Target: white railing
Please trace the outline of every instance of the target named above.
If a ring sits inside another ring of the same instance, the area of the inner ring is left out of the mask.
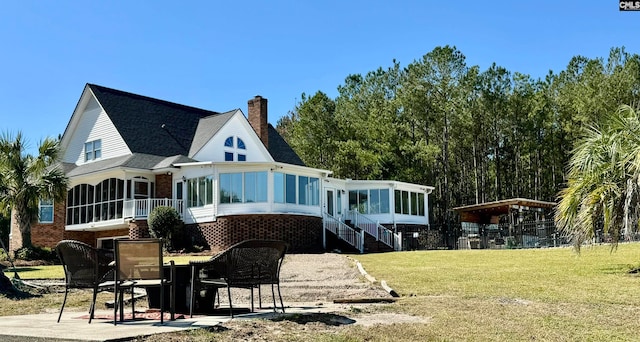
[[[401,233],[396,233],[374,221],[362,214],[361,214],[356,210],[349,210],[347,213],[347,217],[351,220],[353,224],[375,238],[378,241],[380,241],[397,251],[402,250],[401,245]]]
[[[332,216],[327,213],[323,213],[323,221],[324,229],[328,230],[333,233],[339,238],[343,240],[348,243],[362,253],[364,250],[364,235],[345,224],[339,220]]]
[[[393,235],[395,235],[394,246],[394,250],[397,251],[402,251],[402,233],[400,232],[397,233]]]
[[[128,218],[146,218],[155,207],[164,206],[173,207],[182,217],[184,206],[183,200],[175,200],[164,198],[165,199],[151,198],[149,199],[142,199],[128,200],[124,201],[123,217]]]

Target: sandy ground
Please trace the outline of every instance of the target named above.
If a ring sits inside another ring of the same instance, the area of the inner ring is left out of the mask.
[[[331,304],[334,300],[345,299],[382,298],[391,298],[391,295],[384,290],[379,283],[373,284],[364,278],[359,272],[355,264],[354,260],[344,255],[333,253],[325,253],[321,254],[291,254],[286,256],[281,269],[281,293],[285,305],[297,305],[301,303],[315,305]],[[239,305],[245,305],[250,303],[250,290],[232,288],[232,300]],[[262,286],[262,303],[271,306],[273,302],[270,287]],[[226,291],[221,291],[221,305],[225,306],[227,302],[227,296]],[[256,301],[257,305],[257,291],[255,291]]]
[[[312,331],[319,333],[334,333],[351,325],[371,326],[398,323],[411,323],[424,324],[429,322],[429,318],[392,313],[382,310],[377,310],[382,304],[363,303],[359,304],[335,304],[333,300],[350,299],[368,299],[393,298],[377,283],[372,283],[359,273],[354,260],[344,255],[332,253],[322,254],[294,254],[286,256],[281,271],[281,289],[285,307],[311,305],[324,307],[323,313],[290,316],[282,315],[270,320],[232,320],[223,324],[219,331],[225,331],[221,341],[264,341],[281,340],[283,336],[304,340],[304,335]],[[250,303],[249,291],[232,289],[233,300],[239,303]],[[263,302],[271,307],[271,292],[263,289]],[[225,305],[226,299],[223,293],[221,305]]]

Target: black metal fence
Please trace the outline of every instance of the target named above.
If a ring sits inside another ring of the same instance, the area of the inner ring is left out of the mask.
[[[456,245],[456,249],[499,249],[556,247],[570,244],[568,239],[557,231],[553,219],[529,221],[520,222],[513,224],[508,223],[492,224],[482,224],[463,222],[461,225],[461,233],[457,240]]]
[[[454,223],[443,225],[404,227],[402,233],[402,250],[461,249],[509,249],[559,247],[571,245],[571,241],[561,233],[557,231],[553,219],[517,222],[513,224],[505,223],[496,224]],[[601,229],[596,229],[594,238],[587,243],[610,243],[613,239]],[[640,241],[640,233],[634,233],[620,238],[620,242]]]
[[[541,221],[526,221],[511,225],[507,223],[496,224],[454,223],[443,225],[432,225],[428,228],[422,227],[415,227],[411,230],[403,231],[402,242],[403,250],[440,249],[502,249],[525,248],[555,247],[569,244],[568,240],[556,231],[555,225],[552,219]]]

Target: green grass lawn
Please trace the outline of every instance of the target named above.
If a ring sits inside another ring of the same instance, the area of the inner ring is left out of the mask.
[[[303,340],[344,341],[423,341],[427,340],[450,341],[462,340],[493,341],[637,341],[640,328],[640,277],[631,271],[640,267],[640,244],[622,244],[612,252],[610,246],[586,247],[579,256],[571,248],[514,250],[413,251],[378,254],[354,255],[371,275],[386,282],[403,296],[397,303],[383,306],[371,310],[422,316],[429,322],[422,324],[396,323],[371,327],[357,326],[344,326],[335,333],[305,333]],[[20,306],[19,312],[42,310],[47,307],[56,309],[62,299],[59,294],[50,299],[34,298]],[[62,278],[61,266],[45,266],[19,272],[23,279],[48,277]],[[8,299],[0,298],[0,315],[15,314]],[[225,340],[225,332],[204,332],[203,340]],[[78,297],[72,305],[87,306],[87,300]],[[176,263],[184,263],[192,257],[175,258]]]
[[[588,340],[637,340],[640,314],[640,277],[628,272],[640,266],[640,244],[620,244],[612,253],[610,246],[586,247],[579,256],[571,248],[513,250],[423,251],[360,255],[355,256],[369,273],[379,280],[383,279],[404,297],[397,306],[388,306],[389,310],[429,317],[432,321],[416,330],[416,339],[420,337],[449,340],[467,339],[482,340],[544,340],[565,341]],[[380,334],[390,339],[403,328],[381,329]]]

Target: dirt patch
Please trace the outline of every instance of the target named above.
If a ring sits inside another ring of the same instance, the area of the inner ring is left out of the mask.
[[[310,303],[319,306],[325,306],[322,313],[287,314],[277,315],[270,319],[244,320],[233,320],[223,324],[224,333],[220,337],[225,341],[243,340],[252,342],[282,340],[305,340],[304,336],[309,333],[320,334],[331,334],[355,325],[368,326],[403,323],[429,323],[429,318],[385,312],[379,312],[379,308],[389,304],[333,304],[334,300],[345,299],[384,298],[394,298],[378,284],[371,283],[360,274],[353,260],[344,255],[332,253],[322,254],[297,254],[287,255],[282,266],[281,277],[282,296],[286,305],[295,306],[301,303]]]
[[[336,299],[394,298],[377,283],[371,283],[360,274],[353,260],[343,255],[332,253],[322,254],[292,254],[285,257],[281,272],[281,284],[282,296],[286,307],[312,306],[323,309],[316,312],[275,314],[269,318],[255,319],[235,319],[210,329],[207,335],[201,336],[180,334],[158,335],[145,338],[140,341],[189,341],[193,340],[244,341],[256,342],[265,341],[287,341],[294,340],[303,341],[319,334],[334,334],[352,326],[370,326],[387,324],[410,323],[424,324],[429,322],[429,318],[392,313],[379,310],[385,306],[394,304],[333,304]],[[250,291],[232,289],[234,304],[247,306],[250,301]],[[271,291],[262,290],[263,304],[271,306],[272,300]],[[221,295],[221,305],[225,306],[226,296]]]

